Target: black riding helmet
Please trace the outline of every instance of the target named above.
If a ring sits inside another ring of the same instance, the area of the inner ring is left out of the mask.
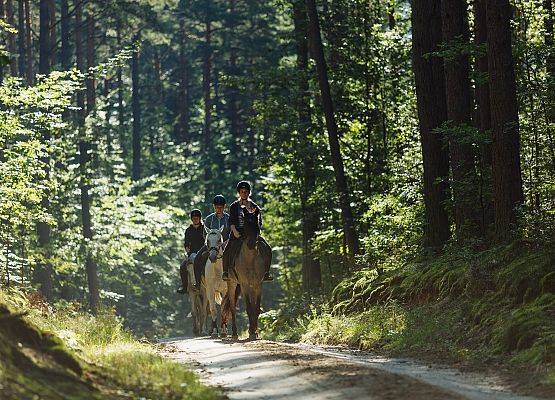
[[[219,194],[214,197],[213,202],[214,205],[226,205],[226,201],[223,195]]]
[[[246,189],[250,191],[251,191],[251,186],[249,182],[245,181],[240,181],[237,185],[237,192],[239,192],[241,188],[242,189]]]
[[[198,209],[194,209],[190,212],[190,216],[191,220],[194,216],[197,216],[201,218],[202,218],[202,212]]]

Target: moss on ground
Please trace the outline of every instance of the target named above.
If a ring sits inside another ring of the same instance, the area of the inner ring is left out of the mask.
[[[553,366],[555,358],[555,246],[537,246],[521,241],[482,251],[454,246],[439,257],[414,259],[407,257],[404,264],[379,274],[373,269],[361,269],[351,278],[343,281],[333,291],[331,300],[322,308],[313,310],[311,314],[295,315],[282,311],[265,314],[262,318],[265,337],[286,340],[299,340],[316,344],[345,345],[397,354],[410,354],[419,357],[476,366],[503,366],[514,372],[523,371],[532,379],[529,383],[547,388],[549,393],[555,393],[555,375]]]
[[[217,394],[213,389],[203,386],[194,374],[183,366],[161,357],[152,345],[138,341],[128,332],[124,330],[120,321],[111,312],[104,312],[95,317],[78,311],[75,306],[65,304],[56,313],[44,304],[32,306],[21,292],[8,293],[0,291],[0,399],[82,400],[87,399],[214,399]]]

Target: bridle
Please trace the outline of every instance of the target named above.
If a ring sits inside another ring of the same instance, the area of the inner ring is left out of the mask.
[[[207,245],[208,252],[215,251],[219,254],[218,255],[216,259],[221,259],[223,256],[223,251],[221,251],[221,247],[222,247],[224,242],[222,237],[220,233],[220,239],[217,244],[217,246],[212,246],[208,247]],[[209,232],[206,239],[206,243],[208,246],[208,236],[212,234],[216,234],[216,232]]]

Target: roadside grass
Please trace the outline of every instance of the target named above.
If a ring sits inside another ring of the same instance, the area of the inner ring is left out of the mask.
[[[43,337],[47,336],[58,339],[60,349],[68,354],[70,359],[82,369],[82,374],[71,373],[65,377],[57,376],[54,380],[44,376],[36,376],[34,380],[21,380],[22,375],[17,362],[10,362],[8,356],[13,353],[13,349],[7,349],[1,354],[0,371],[0,395],[3,389],[8,392],[17,390],[32,393],[37,392],[31,386],[40,387],[51,386],[55,392],[64,393],[64,398],[86,399],[90,398],[115,399],[125,398],[164,399],[194,399],[205,400],[217,398],[217,391],[201,384],[195,374],[184,366],[160,356],[156,351],[156,347],[144,340],[139,340],[123,327],[121,320],[110,310],[103,310],[96,316],[80,311],[78,304],[60,303],[53,309],[35,298],[28,298],[24,293],[16,291],[0,291],[0,304],[6,304],[12,313],[25,312],[22,323],[38,332]],[[28,364],[30,370],[52,370],[53,374],[61,372],[59,366],[54,362]],[[6,339],[18,344],[21,339],[8,330]],[[84,386],[89,390],[73,390],[63,387],[72,381],[75,389]],[[44,358],[39,350],[30,360]]]
[[[351,278],[343,281],[335,288],[330,302],[318,307],[305,299],[296,308],[312,311],[296,314],[289,312],[287,307],[262,315],[263,336],[268,339],[303,342],[326,345],[342,345],[394,355],[408,355],[427,360],[460,364],[482,368],[507,368],[510,372],[530,378],[529,385],[539,385],[554,393],[555,387],[555,246],[535,246],[524,242],[516,242],[509,245],[478,252],[457,248],[448,249],[443,255],[435,258],[407,259],[402,266],[378,274],[375,269],[360,270]]]

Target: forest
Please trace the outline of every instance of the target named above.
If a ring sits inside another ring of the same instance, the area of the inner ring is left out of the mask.
[[[267,339],[337,345],[472,364],[499,362],[530,373],[536,386],[555,388],[555,147],[555,55],[552,0],[33,0],[0,0],[0,301],[95,317],[109,314],[118,320],[118,329],[151,339],[191,333],[188,298],[175,293],[184,256],[183,236],[192,208],[210,214],[214,195],[223,193],[229,205],[236,197],[235,183],[247,179],[264,216],[263,234],[273,248],[273,283],[264,285],[260,333]]]

